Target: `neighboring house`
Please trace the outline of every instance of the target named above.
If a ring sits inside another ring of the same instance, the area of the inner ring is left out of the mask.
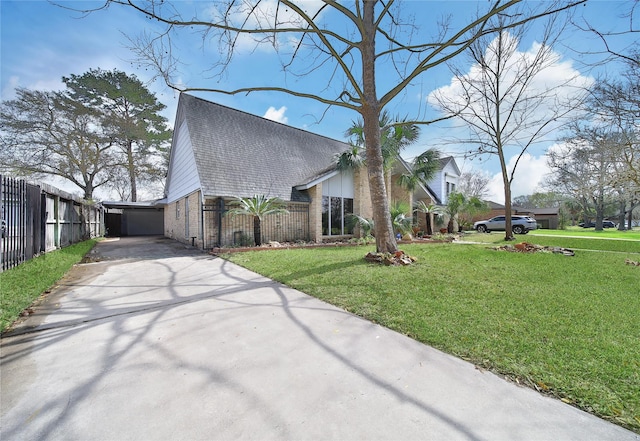
[[[205,248],[249,244],[253,235],[253,222],[248,216],[229,216],[225,214],[235,198],[262,195],[279,198],[287,202],[289,213],[269,216],[263,221],[262,230],[263,242],[321,241],[353,236],[354,231],[347,215],[353,213],[366,217],[373,217],[366,169],[339,172],[336,167],[336,156],[349,148],[348,144],[233,109],[182,93],[179,99],[165,190],[164,232],[166,236]],[[391,200],[437,199],[425,188],[420,188],[412,196],[396,185],[391,185]],[[405,165],[404,161],[399,161],[393,174],[401,173]]]
[[[436,176],[430,181],[428,187],[433,193],[436,198],[436,203],[443,205],[447,204],[449,194],[457,190],[461,173],[454,158],[450,156],[448,157],[440,158],[440,170]]]
[[[534,218],[538,224],[538,228],[547,229],[558,229],[559,225],[559,208],[557,207],[555,208],[538,208],[528,209],[530,216]]]
[[[516,206],[512,206],[512,215],[530,216],[536,220],[538,224],[538,228],[549,229],[557,229],[559,224],[559,208],[527,208]],[[505,206],[491,201],[487,201],[491,211],[487,214],[479,215],[474,217],[473,222],[491,218],[496,216],[505,215]]]

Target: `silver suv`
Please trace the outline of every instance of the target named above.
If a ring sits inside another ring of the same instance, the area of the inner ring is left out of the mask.
[[[504,231],[505,229],[506,220],[504,215],[494,217],[488,220],[484,220],[475,222],[473,228],[477,231],[483,233],[493,231]],[[516,234],[525,234],[537,228],[537,223],[533,218],[526,216],[511,216],[512,224],[512,231]]]

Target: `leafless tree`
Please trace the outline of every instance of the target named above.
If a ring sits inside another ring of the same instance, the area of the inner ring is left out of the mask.
[[[147,34],[137,40],[137,52],[143,62],[151,65],[168,84],[185,91],[206,91],[232,95],[264,91],[275,91],[320,102],[329,107],[335,106],[357,112],[363,119],[368,173],[370,184],[377,251],[392,252],[398,250],[389,213],[389,203],[386,192],[380,138],[379,121],[382,110],[394,100],[402,99],[403,92],[432,68],[449,60],[465,50],[478,38],[497,31],[490,23],[491,18],[500,14],[505,17],[503,28],[514,28],[529,21],[567,10],[587,0],[531,3],[532,9],[520,14],[509,14],[522,2],[518,0],[504,1],[494,0],[477,4],[480,9],[476,17],[458,28],[445,21],[434,38],[426,41],[414,41],[416,26],[403,11],[401,1],[359,0],[349,3],[326,0],[316,2],[255,0],[251,1],[227,0],[208,3],[198,12],[192,6],[187,15],[180,10],[183,5],[162,0],[106,0],[105,7],[117,4],[126,5],[165,27],[157,34]],[[296,90],[295,85],[284,87],[269,82],[269,75],[256,76],[254,84],[231,90],[223,88],[216,80],[227,72],[238,49],[249,40],[255,45],[270,44],[280,57],[281,78],[316,77],[318,86],[315,90]],[[179,32],[188,35],[199,34],[205,42],[219,42],[221,54],[207,73],[211,83],[204,87],[177,84],[174,75],[179,64],[179,55],[173,38]],[[394,81],[382,83],[376,70],[384,67],[387,74],[396,74]],[[428,123],[418,116],[415,121],[404,122],[422,124]]]
[[[497,35],[485,35],[474,41],[467,50],[472,66],[470,70],[464,70],[454,65],[451,67],[454,78],[450,87],[438,89],[430,97],[430,101],[445,114],[454,116],[469,126],[469,135],[458,139],[458,143],[475,146],[467,152],[467,157],[494,155],[499,159],[504,189],[506,224],[505,240],[512,240],[511,219],[511,185],[516,175],[518,165],[530,147],[549,138],[550,134],[560,127],[568,115],[577,109],[582,100],[584,85],[579,72],[574,70],[572,74],[554,81],[546,75],[549,69],[559,58],[552,49],[564,26],[553,17],[546,23],[540,40],[528,51],[519,51],[519,43],[527,30],[525,26],[508,30],[506,18],[500,14],[491,19],[491,27],[499,29]],[[509,169],[508,165],[509,155],[515,156],[515,164]]]
[[[577,28],[590,34],[595,35],[601,44],[601,48],[593,48],[586,55],[596,56],[594,64],[604,64],[613,60],[617,61],[621,60],[627,63],[631,63],[640,69],[640,58],[638,58],[638,39],[640,36],[640,0],[625,1],[626,9],[620,13],[614,29],[608,29],[597,27],[587,19],[583,17],[579,19],[574,20],[574,24]]]
[[[0,105],[0,152],[2,156],[2,164],[0,168],[20,176],[36,177],[46,175],[53,175],[61,177],[73,183],[82,189],[85,199],[91,200],[96,189],[109,183],[111,170],[116,167],[116,161],[111,153],[112,145],[110,138],[101,131],[98,114],[93,110],[70,98],[62,92],[33,91],[26,89],[16,89],[17,99],[5,101]]]
[[[491,176],[487,172],[478,170],[469,170],[461,173],[458,183],[458,191],[469,198],[474,197],[481,199],[486,198],[489,192],[489,188],[488,187],[491,180]]]
[[[581,203],[584,213],[589,213],[592,206],[595,210],[595,230],[602,230],[602,225],[606,201],[614,196],[616,189],[616,165],[618,159],[614,149],[618,142],[615,135],[607,130],[573,124],[573,136],[567,139],[565,146],[548,152],[548,164],[553,171],[552,182],[558,188],[563,189]]]

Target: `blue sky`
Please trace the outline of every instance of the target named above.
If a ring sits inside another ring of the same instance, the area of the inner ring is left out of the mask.
[[[132,10],[115,6],[86,16],[44,1],[18,0],[0,0],[1,34],[1,50],[0,91],[3,100],[12,98],[16,87],[44,90],[58,90],[64,88],[60,77],[72,74],[81,74],[92,68],[117,69],[136,75],[145,82],[152,80],[153,72],[140,67],[134,60],[135,56],[127,47],[130,43],[126,36],[133,37],[144,30],[153,30],[153,24]],[[338,109],[331,109],[325,113],[326,107],[316,102],[276,93],[253,93],[234,97],[212,94],[199,94],[204,98],[251,113],[334,138],[344,140],[343,134],[357,114]],[[284,85],[284,76],[274,73],[274,57],[265,51],[246,52],[237,58],[232,73],[218,84],[203,73],[214,52],[212,47],[201,47],[197,36],[183,34],[181,43],[183,48],[180,80],[190,85],[198,84],[228,87],[264,84]],[[426,96],[435,89],[450,85],[451,75],[444,66],[424,76],[389,109],[393,115],[414,116],[420,113],[435,115],[426,102]],[[604,72],[615,74],[619,66],[611,62],[594,70],[583,66],[584,57],[579,52],[602,50],[602,44],[591,35],[574,31],[567,34],[566,40],[555,48],[564,63],[587,77],[595,78]],[[487,2],[459,1],[424,1],[407,1],[406,10],[416,13],[416,23],[422,27],[422,32],[432,31],[440,14],[452,13],[455,21],[462,21]],[[629,22],[620,16],[629,9],[630,1],[590,1],[577,12],[577,20],[584,18],[603,31],[622,30]],[[531,193],[545,174],[544,152],[549,145],[537,146],[522,165],[522,178],[515,183],[514,195]],[[420,142],[405,154],[410,157],[432,146],[439,146],[442,135],[452,130],[445,124],[424,128]],[[173,122],[178,95],[157,80],[148,86],[167,107],[164,115]],[[497,170],[497,161],[491,157],[482,163],[465,161],[461,158],[457,161],[462,168],[480,168],[495,177]],[[308,90],[318,89],[318,80],[298,79],[288,76],[285,84]],[[89,9],[102,3],[91,1],[62,1],[64,5],[74,9]],[[206,1],[181,1],[179,6],[196,11],[207,7]],[[630,36],[614,41],[617,48],[623,48],[631,44]],[[536,38],[532,34],[521,42],[522,50],[527,50]],[[492,199],[500,202],[500,188],[496,185]],[[453,146],[443,146],[444,150],[457,153]],[[384,69],[378,71],[384,76]]]

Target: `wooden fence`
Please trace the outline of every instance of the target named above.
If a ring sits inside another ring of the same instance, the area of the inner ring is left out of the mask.
[[[0,215],[2,226],[2,232],[0,242],[0,271],[14,267],[42,253],[65,247],[84,240],[102,235],[104,230],[104,211],[101,206],[89,204],[74,196],[46,184],[33,185],[23,181],[0,175]]]

